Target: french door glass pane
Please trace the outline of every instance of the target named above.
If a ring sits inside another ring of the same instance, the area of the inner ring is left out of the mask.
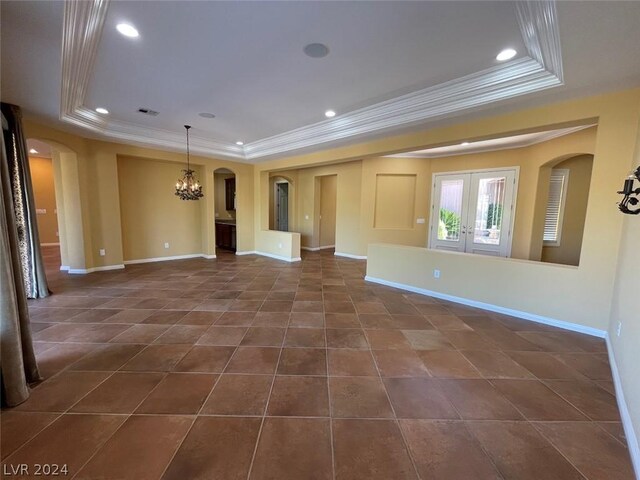
[[[493,178],[479,178],[477,206],[475,215],[474,234],[474,243],[492,245],[500,245],[502,222],[502,216],[504,207],[506,179],[505,177],[495,177]]]
[[[460,232],[462,211],[464,179],[457,179],[455,180],[443,180],[441,185],[439,206],[440,204],[438,231],[437,236],[438,240],[460,241]]]

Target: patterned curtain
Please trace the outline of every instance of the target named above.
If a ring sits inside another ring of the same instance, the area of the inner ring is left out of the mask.
[[[1,322],[0,349],[0,364],[1,402],[3,406],[15,406],[25,401],[30,396],[29,383],[38,381],[40,377],[33,347],[21,257],[12,189],[12,177],[10,173],[8,157],[6,153],[5,136],[1,136],[2,144],[0,170],[0,260],[0,318]],[[3,131],[9,126],[3,113],[2,118]]]
[[[14,105],[2,103],[1,108],[3,117],[3,133],[10,179],[18,238],[18,242],[25,290],[28,298],[43,298],[49,295],[43,260],[41,255],[39,238],[37,226],[35,204],[27,154],[26,141],[23,134],[20,108]],[[5,121],[8,129],[4,128]]]

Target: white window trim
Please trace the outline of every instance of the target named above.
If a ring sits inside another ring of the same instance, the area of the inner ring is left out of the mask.
[[[561,175],[564,177],[563,182],[563,189],[561,197],[558,216],[556,240],[555,241],[549,240],[543,240],[543,245],[546,247],[560,247],[564,220],[564,214],[568,189],[570,170],[568,169],[553,169],[550,175]],[[547,212],[545,208],[545,224],[546,220]],[[548,202],[547,207],[548,209]]]

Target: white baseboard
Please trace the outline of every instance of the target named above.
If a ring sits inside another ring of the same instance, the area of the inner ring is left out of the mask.
[[[216,258],[214,254],[214,256],[205,255],[207,254],[197,253],[199,254],[191,254],[172,256],[159,257],[139,259],[130,260],[126,260],[123,262],[125,265],[132,264],[136,264],[157,262],[166,261],[187,259],[198,258]]]
[[[64,265],[64,269],[70,274],[86,274],[101,271],[106,271],[124,269],[126,265],[122,264],[118,264],[114,265],[109,265],[105,266],[93,267],[86,269],[74,269]],[[63,268],[61,266],[61,271]]]
[[[638,443],[638,439],[635,432],[630,414],[624,395],[622,384],[611,342],[608,333],[605,337],[607,346],[609,361],[611,368],[616,397],[617,402],[630,456],[636,477],[640,479],[640,447]]]
[[[312,247],[300,246],[301,250],[310,251],[318,251],[322,248],[318,247]]]
[[[216,255],[210,255],[202,254],[201,256],[206,259],[215,259],[217,258]]]
[[[486,303],[455,296],[412,286],[389,281],[375,277],[365,276],[365,280],[370,282],[384,285],[425,295],[465,305],[511,316],[526,320],[548,325],[567,330],[585,334],[605,339],[606,331],[594,328],[539,315]]]
[[[59,242],[55,242],[53,243],[41,243],[40,246],[43,247],[60,246],[60,244]]]
[[[255,251],[237,251],[236,250],[235,255],[241,256],[246,255],[257,254],[257,252]]]
[[[334,255],[337,256],[349,258],[353,259],[366,260],[367,258],[366,254],[365,256],[351,254],[339,252],[334,252]]]
[[[293,257],[293,258],[281,256],[264,252],[262,252],[256,251],[255,254],[271,258],[288,262],[294,262],[301,261],[301,257]]]
[[[330,249],[335,248],[335,245],[328,245],[326,246],[321,246],[320,245],[319,250]]]

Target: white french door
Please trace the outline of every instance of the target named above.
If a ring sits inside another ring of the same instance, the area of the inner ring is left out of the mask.
[[[517,169],[492,170],[460,173],[434,174],[429,243],[429,248],[443,250],[507,257],[511,254],[512,230],[512,221],[515,208],[515,199],[517,175]]]

